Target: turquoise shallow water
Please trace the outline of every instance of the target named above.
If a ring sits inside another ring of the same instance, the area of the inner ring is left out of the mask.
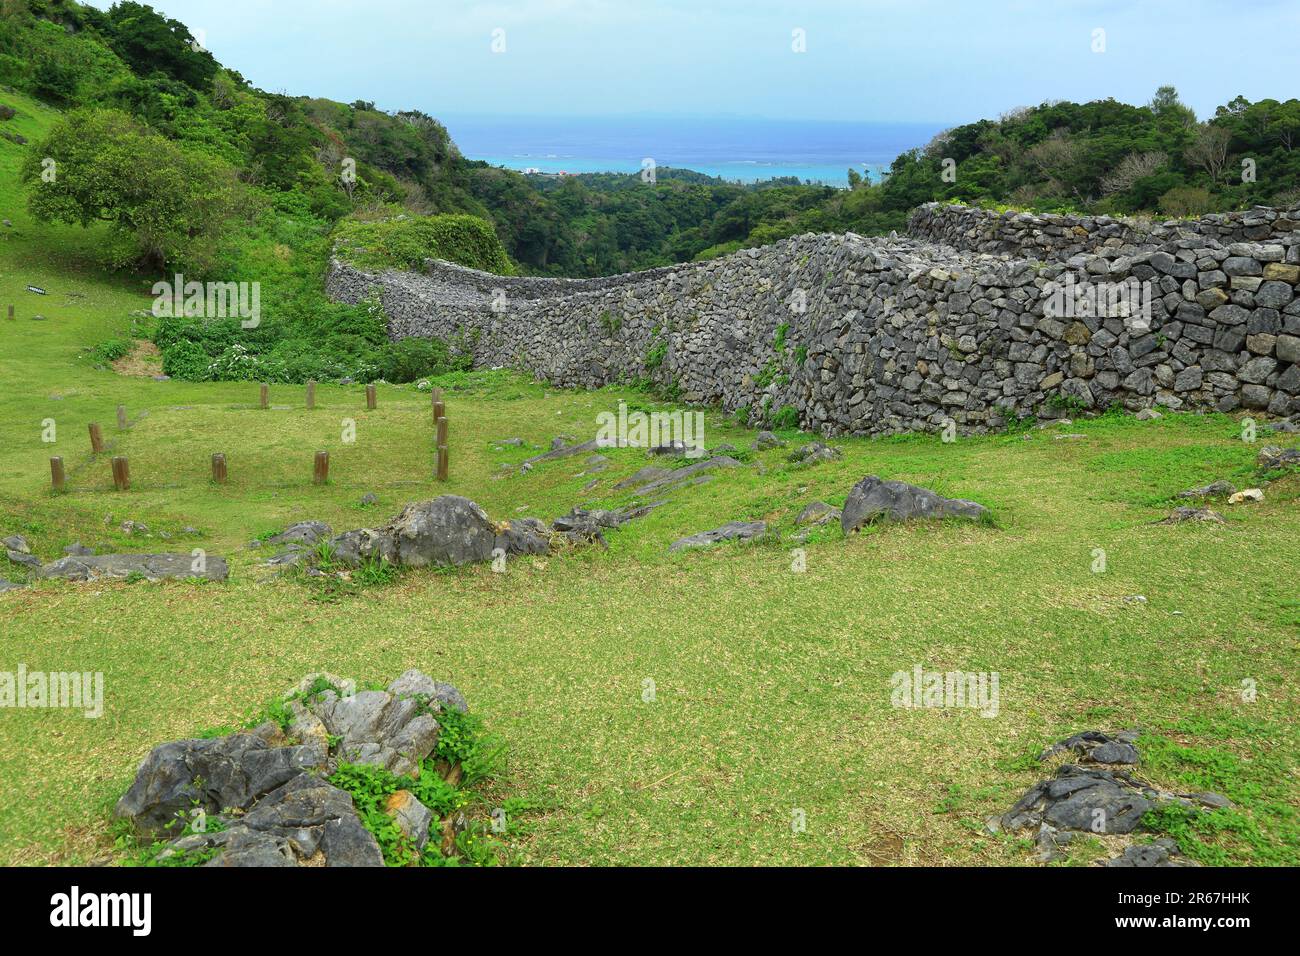
[[[844,123],[730,118],[720,119],[485,117],[444,117],[452,137],[467,157],[518,170],[535,169],[543,173],[638,172],[649,158],[659,167],[686,168],[732,181],[751,182],[785,176],[845,187],[849,167],[876,180],[900,152],[923,145],[943,127],[936,123]]]

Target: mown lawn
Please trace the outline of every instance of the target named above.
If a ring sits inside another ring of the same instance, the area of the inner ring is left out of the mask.
[[[620,399],[652,407],[640,392],[559,392],[503,372],[448,380],[453,480],[434,483],[428,396],[411,387],[379,386],[380,408],[367,412],[361,387],[322,386],[310,413],[300,387],[275,387],[270,411],[258,410],[256,385],[163,383],[96,368],[86,348],[130,332],[130,313],[150,304],[129,282],[96,271],[93,233],[33,226],[13,189],[16,148],[0,142],[0,199],[15,227],[0,231],[0,304],[17,303],[18,320],[0,327],[0,534],[23,533],[47,561],[75,540],[105,550],[208,550],[232,561],[228,584],[43,584],[0,596],[0,670],[103,671],[105,716],[94,721],[66,711],[0,709],[0,864],[68,863],[115,859],[107,814],[150,746],[246,716],[314,670],[384,681],[412,666],[454,683],[509,747],[508,768],[488,797],[531,805],[507,845],[507,860],[531,864],[1026,864],[1029,841],[985,835],[982,824],[1046,772],[1025,758],[1049,742],[1084,729],[1144,728],[1145,777],[1165,787],[1220,790],[1240,805],[1206,818],[1213,832],[1180,832],[1194,854],[1210,863],[1297,864],[1300,477],[1273,479],[1261,504],[1222,509],[1228,523],[1157,526],[1178,490],[1222,478],[1253,485],[1256,451],[1229,417],[1172,415],[1151,424],[1119,417],[945,444],[936,437],[836,441],[845,458],[808,469],[790,467],[781,449],[760,453],[609,536],[610,548],[449,572],[411,571],[389,585],[331,592],[294,579],[264,581],[252,539],[309,517],[343,529],[380,522],[408,503],[446,492],[471,496],[498,520],[627,502],[611,485],[648,462],[642,451],[619,449],[591,492],[582,457],[542,464],[524,476],[513,466],[563,433],[584,441]],[[846,540],[834,529],[807,544],[807,572],[794,574],[789,540],[669,556],[672,540],[735,519],[765,519],[785,531],[808,501],[842,502],[852,484],[871,472],[986,503],[997,523],[883,528]],[[999,672],[999,715],[891,707],[891,674],[917,666]],[[134,489],[114,493],[106,456],[91,458],[85,425],[101,421],[112,452],[130,456]],[[753,435],[710,411],[706,439],[746,448]],[[49,455],[68,462],[70,493],[49,493]],[[208,482],[208,457],[220,450],[230,459],[229,485]],[[310,484],[315,450],[332,452],[331,484]],[[117,529],[128,519],[148,525],[155,538],[129,537]],[[133,425],[119,432],[113,413],[125,403]],[[41,441],[46,418],[57,424],[56,444]],[[356,443],[341,441],[346,419],[356,421]],[[1107,571],[1093,573],[1096,548],[1105,549]],[[1073,862],[1101,854],[1084,844]],[[498,447],[517,436],[533,448]]]

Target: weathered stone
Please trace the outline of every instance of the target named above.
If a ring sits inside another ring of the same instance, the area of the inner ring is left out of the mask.
[[[303,521],[291,525],[284,531],[267,539],[265,543],[270,546],[295,544],[310,547],[331,534],[331,527],[325,523],[314,521]]]
[[[670,546],[670,552],[710,547],[721,542],[734,540],[745,541],[751,540],[766,533],[767,525],[763,522],[754,522],[732,521],[718,528],[679,539]]]
[[[1119,856],[1106,860],[1104,867],[1139,867],[1143,868],[1162,867],[1196,867],[1200,864],[1182,855],[1177,843],[1169,838],[1160,838],[1149,844],[1127,846]]]
[[[40,573],[42,577],[84,582],[105,579],[123,579],[136,575],[152,580],[175,579],[203,579],[220,582],[228,579],[229,570],[224,558],[212,555],[197,559],[190,554],[159,554],[71,555],[41,567]]]
[[[798,527],[820,526],[839,519],[841,510],[821,501],[815,501],[806,506],[800,513],[795,522]]]
[[[288,781],[306,769],[322,767],[328,753],[318,744],[271,748],[263,738],[248,732],[217,739],[177,741],[156,746],[141,764],[133,784],[116,805],[115,817],[129,820],[140,834],[158,833],[179,814],[198,806],[213,814],[228,808],[245,809],[253,800]]]
[[[1181,506],[1174,509],[1167,518],[1157,523],[1162,524],[1176,524],[1191,521],[1203,521],[1223,523],[1223,517],[1209,508],[1196,508]]]
[[[1218,480],[1207,485],[1186,490],[1178,494],[1178,498],[1189,499],[1227,496],[1236,492],[1236,488],[1232,483],[1225,480]]]
[[[931,491],[899,481],[881,479],[873,475],[865,478],[853,487],[848,496],[841,514],[841,527],[845,535],[875,521],[901,521],[953,517],[971,520],[984,520],[989,513],[984,506],[966,500],[945,498]]]
[[[379,766],[397,775],[419,776],[420,762],[429,755],[437,744],[440,727],[435,718],[425,711],[417,698],[399,698],[385,691],[364,691],[342,698],[330,689],[308,704],[308,709],[319,718],[333,737],[340,738],[339,755],[348,762]]]

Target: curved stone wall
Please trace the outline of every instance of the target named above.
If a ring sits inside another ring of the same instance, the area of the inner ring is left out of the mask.
[[[939,430],[951,420],[965,434],[1003,426],[1011,416],[1057,417],[1118,403],[1132,410],[1158,405],[1174,408],[1258,409],[1277,414],[1300,413],[1300,231],[1286,228],[1287,216],[1239,215],[1224,224],[1231,234],[1267,223],[1267,241],[1229,243],[1186,230],[1137,242],[1134,224],[1090,219],[1088,251],[1070,252],[1066,262],[965,250],[914,238],[805,235],[712,261],[592,280],[504,278],[437,262],[426,273],[365,273],[336,260],[331,266],[327,290],[339,301],[355,302],[377,291],[395,337],[436,336],[469,342],[477,365],[518,367],[556,385],[590,387],[644,378],[674,389],[687,401],[748,410],[754,424],[783,414],[824,435]],[[921,209],[918,232],[946,236],[965,222],[965,213]]]
[[[1049,260],[1116,250],[1128,255],[1141,251],[1154,251],[1168,241],[1189,237],[1204,237],[1225,244],[1241,242],[1281,242],[1292,237],[1300,225],[1300,206],[1289,209],[1257,207],[1248,211],[1209,215],[1195,220],[1152,221],[1093,216],[999,212],[952,204],[930,203],[917,207],[909,218],[910,236],[971,251]]]

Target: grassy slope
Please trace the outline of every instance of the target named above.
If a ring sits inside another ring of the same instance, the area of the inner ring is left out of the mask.
[[[843,441],[844,461],[795,471],[774,450],[742,470],[673,496],[670,504],[610,537],[611,549],[446,574],[422,571],[332,602],[289,580],[259,585],[249,539],[294,520],[319,517],[339,528],[362,526],[443,490],[474,497],[495,517],[560,514],[576,503],[619,503],[609,485],[646,462],[635,449],[610,453],[616,465],[589,496],[580,458],[542,465],[525,477],[508,468],[531,451],[494,451],[492,441],[517,435],[544,449],[555,434],[591,437],[596,415],[630,394],[557,392],[502,374],[450,395],[454,480],[442,488],[428,480],[432,449],[426,398],[411,388],[380,387],[380,409],[367,413],[360,388],[321,387],[316,412],[302,410],[302,388],[276,388],[271,412],[255,410],[256,387],[153,382],[92,369],[83,348],[124,332],[147,300],[93,268],[96,233],[31,225],[13,179],[20,149],[0,140],[0,211],[15,227],[0,230],[0,303],[18,303],[20,320],[0,326],[0,532],[23,531],[47,560],[76,538],[100,549],[206,549],[232,558],[232,580],[225,586],[48,584],[0,596],[0,668],[104,671],[107,713],[97,721],[60,711],[0,710],[0,864],[102,859],[111,847],[105,815],[151,745],[246,715],[314,669],[381,681],[411,666],[455,683],[510,747],[510,769],[498,792],[537,803],[519,858],[530,863],[1025,863],[1025,843],[980,834],[983,817],[1006,808],[1042,771],[1020,758],[1078,729],[1141,726],[1170,742],[1150,744],[1146,775],[1161,785],[1221,789],[1246,806],[1244,830],[1216,836],[1203,857],[1238,862],[1296,862],[1296,726],[1298,478],[1272,483],[1263,505],[1229,511],[1227,526],[1152,527],[1174,491],[1224,476],[1246,484],[1256,449],[1237,440],[1237,425],[1221,416],[1080,422],[1081,441],[1056,441],[1051,431],[968,440]],[[996,510],[999,528],[940,526],[884,529],[845,542],[836,531],[809,546],[807,574],[792,574],[786,546],[762,545],[667,557],[673,538],[743,517],[787,523],[813,498],[840,502],[853,482],[872,471],[980,500]],[[990,721],[970,711],[892,709],[889,675],[916,665],[1001,673],[1001,714]],[[106,460],[91,461],[84,427],[100,420],[113,449],[132,457],[133,492],[113,493]],[[48,455],[65,456],[73,491],[57,500],[48,493]],[[115,529],[128,518],[177,535],[171,542],[127,538]],[[309,484],[312,452],[331,449],[334,481],[322,489]],[[210,452],[228,454],[232,482],[219,490],[205,480]],[[23,110],[17,128],[30,137],[40,122],[34,103],[0,93]],[[750,437],[709,414],[709,443]],[[114,405],[126,403],[136,423],[120,434],[112,422]],[[42,419],[57,419],[57,447],[39,441]],[[339,442],[343,418],[357,420],[357,444]],[[1108,573],[1091,573],[1093,548],[1107,549]],[[1254,704],[1239,698],[1243,678],[1259,682]],[[807,832],[791,833],[793,809],[807,812]],[[380,495],[377,513],[355,505],[366,491]],[[645,678],[656,682],[656,702],[641,701]],[[43,299],[21,291],[30,282],[51,290]]]

